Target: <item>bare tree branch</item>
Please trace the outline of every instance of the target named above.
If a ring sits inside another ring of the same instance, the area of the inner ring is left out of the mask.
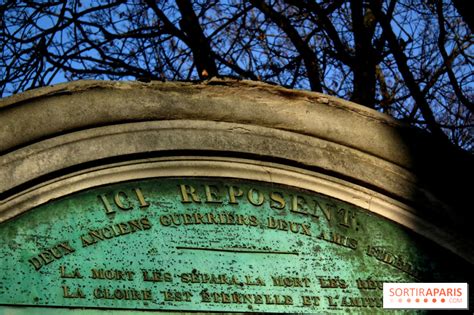
[[[384,35],[387,41],[395,59],[399,70],[404,79],[407,86],[410,91],[412,96],[419,107],[427,124],[428,128],[432,133],[435,136],[443,142],[449,142],[449,141],[446,135],[442,130],[436,120],[431,109],[417,83],[408,65],[407,58],[402,49],[399,42],[390,25],[389,21],[390,21],[380,8],[373,4],[371,4],[372,11],[380,24],[383,30]]]
[[[419,128],[427,129],[444,141],[448,140],[466,150],[474,150],[474,135],[471,127],[474,123],[473,100],[474,90],[472,26],[469,9],[464,0],[434,0],[418,2],[410,0],[280,0],[222,1],[211,0],[127,1],[65,1],[19,0],[0,2],[0,92],[3,96],[62,81],[84,79],[137,80],[197,80],[219,75],[266,81],[294,88],[320,91],[357,102],[401,119]]]
[[[253,5],[264,13],[266,17],[273,21],[277,25],[285,32],[300,54],[305,64],[308,74],[308,79],[310,83],[311,90],[315,91],[322,92],[322,88],[320,75],[319,66],[315,52],[306,44],[297,31],[291,24],[291,23],[284,15],[277,12],[263,1],[261,0],[249,0]]]

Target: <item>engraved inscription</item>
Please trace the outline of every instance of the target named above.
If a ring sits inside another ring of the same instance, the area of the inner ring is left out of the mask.
[[[24,295],[0,293],[0,303],[62,307],[181,311],[219,311],[290,313],[361,312],[381,311],[383,282],[409,282],[429,279],[425,275],[432,275],[435,264],[416,242],[408,243],[405,230],[362,209],[329,197],[291,187],[234,179],[160,178],[104,186],[56,200],[20,217],[10,225],[0,226],[0,235],[6,245],[0,248],[0,257],[6,257],[0,266],[4,281],[12,291],[25,292],[24,287],[32,288]],[[384,235],[401,236],[397,241]]]

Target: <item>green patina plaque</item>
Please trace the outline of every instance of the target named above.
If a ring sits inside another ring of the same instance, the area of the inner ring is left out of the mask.
[[[115,184],[87,190],[49,202],[0,225],[0,306],[0,314],[14,306],[75,308],[79,312],[98,312],[102,309],[145,310],[265,312],[336,312],[346,311],[374,313],[382,310],[382,282],[392,282],[467,281],[463,262],[427,241],[394,223],[347,203],[325,196],[295,188],[261,182],[227,179],[185,178],[159,178]]]

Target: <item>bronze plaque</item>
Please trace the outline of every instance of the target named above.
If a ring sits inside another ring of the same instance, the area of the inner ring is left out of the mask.
[[[466,282],[467,264],[436,246],[396,224],[355,206],[330,197],[292,187],[247,180],[192,178],[158,178],[115,184],[82,191],[42,205],[0,225],[1,250],[0,293],[0,311],[13,306],[34,306],[37,314],[52,314],[52,310],[45,307],[73,308],[88,314],[105,309],[127,309],[128,313],[149,310],[269,312],[332,312],[351,311],[371,313],[382,310],[382,282]],[[459,267],[453,271],[453,262]]]

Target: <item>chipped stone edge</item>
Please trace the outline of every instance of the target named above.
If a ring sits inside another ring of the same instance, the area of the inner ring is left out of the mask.
[[[41,98],[49,97],[64,94],[82,92],[95,89],[108,89],[125,90],[139,88],[145,89],[168,90],[172,87],[178,88],[183,87],[190,87],[198,89],[201,87],[212,86],[221,86],[233,88],[243,88],[241,87],[253,88],[285,98],[294,97],[302,98],[346,110],[360,115],[389,125],[403,127],[409,126],[389,116],[362,105],[341,99],[337,97],[315,92],[304,90],[296,90],[287,88],[258,81],[230,79],[213,78],[205,81],[169,81],[165,82],[159,81],[152,81],[147,83],[134,81],[113,81],[91,80],[81,80],[62,83],[30,90],[0,99],[0,109]]]

